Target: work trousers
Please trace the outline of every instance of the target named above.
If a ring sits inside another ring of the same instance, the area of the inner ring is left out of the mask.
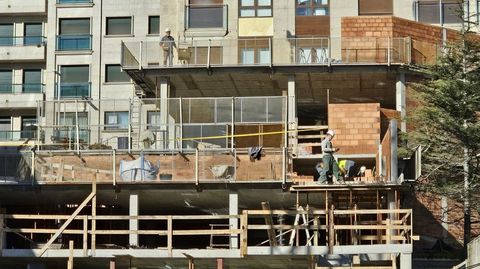
[[[339,168],[337,163],[332,154],[324,154],[323,157],[323,169],[321,174],[320,175],[319,182],[322,183],[326,183],[328,175],[332,174],[334,178],[334,182],[339,180]]]

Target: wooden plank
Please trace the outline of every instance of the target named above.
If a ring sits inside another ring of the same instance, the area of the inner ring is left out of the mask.
[[[171,215],[167,220],[167,246],[168,252],[170,257],[172,257],[173,239],[173,223]]]
[[[44,246],[41,250],[38,257],[42,257],[43,255],[50,246],[66,228],[71,223],[90,201],[91,200],[96,196],[96,193],[92,192],[80,205],[58,230],[50,239]]]
[[[330,209],[328,213],[328,246],[329,254],[333,254],[333,248],[335,244],[335,232],[336,226],[334,226],[334,205],[332,204]]]
[[[83,256],[86,257],[87,257],[88,253],[88,218],[87,216],[83,216],[83,244],[82,242]]]
[[[92,198],[91,203],[91,212],[92,216],[91,225],[91,246],[92,256],[95,256],[96,246],[96,222],[95,218],[96,216],[97,202],[96,195]],[[97,185],[98,173],[99,172],[95,173],[92,182],[92,193],[96,194],[97,190]]]
[[[362,210],[335,210],[335,215],[348,214],[392,214],[396,213],[405,214],[410,213],[413,211],[410,209],[366,209]]]
[[[277,230],[297,229],[322,230],[327,230],[328,226],[326,225],[307,225],[303,224],[293,225],[288,225],[284,224],[286,225],[271,225],[273,226],[267,225],[248,225],[248,229],[251,230],[263,230],[270,229],[270,227]]]
[[[247,210],[243,211],[245,212],[249,215],[264,215],[268,214],[275,215],[292,215],[292,216],[297,214],[320,215],[326,215],[326,210]]]
[[[243,214],[240,219],[241,221],[240,226],[241,224],[241,229],[242,231],[240,235],[240,242],[241,256],[243,257],[247,256],[248,250],[248,211],[243,211]]]
[[[38,234],[54,234],[59,230],[57,229],[50,229],[30,228],[5,228],[4,231],[10,233],[19,233]],[[77,235],[83,234],[83,230],[78,230],[64,229],[62,233],[63,234],[79,234]]]
[[[326,125],[300,125],[296,128],[299,130],[305,130],[309,129],[320,130],[328,130],[328,126]]]
[[[270,228],[267,228],[267,233],[269,240],[270,247],[271,246],[277,246],[278,244],[276,237],[276,233],[274,228],[272,227],[273,225],[273,219],[271,214],[265,214],[264,217],[266,225],[267,226]],[[262,202],[261,205],[263,210],[266,211],[271,211],[270,206],[271,205],[267,202]]]
[[[380,230],[399,229],[397,230],[404,229],[411,229],[412,225],[335,225],[335,229],[338,230],[348,230],[352,229],[363,230]]]
[[[232,235],[239,234],[243,231],[240,229],[220,229],[216,230],[176,230],[172,231],[173,235]]]
[[[68,258],[67,269],[73,269],[73,256],[74,246],[74,242],[75,241],[71,240],[69,242],[69,256]]]

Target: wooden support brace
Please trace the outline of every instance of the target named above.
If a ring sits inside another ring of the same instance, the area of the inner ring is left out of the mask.
[[[69,242],[69,256],[67,265],[67,269],[73,269],[73,262],[74,246],[74,242],[75,241],[71,240]]]
[[[270,246],[278,246],[278,241],[277,243],[276,235],[275,231],[273,227],[273,220],[272,215],[269,214],[264,216],[266,225],[270,226],[270,228],[266,230],[268,235]],[[262,206],[262,210],[266,210],[269,211],[271,210],[269,202],[263,202],[261,204]]]
[[[74,212],[65,222],[50,239],[43,247],[40,251],[39,256],[41,258],[46,251],[51,245],[66,228],[78,215],[90,201],[91,200],[96,196],[96,193],[92,192],[80,205]]]

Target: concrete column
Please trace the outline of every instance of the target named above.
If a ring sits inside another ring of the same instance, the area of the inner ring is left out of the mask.
[[[405,120],[406,114],[406,90],[405,75],[404,73],[400,73],[397,77],[396,88],[396,110],[400,112],[401,120],[400,128],[402,132],[406,132],[406,124]]]
[[[288,126],[287,130],[295,130],[297,127],[297,102],[296,97],[295,80],[295,76],[289,76],[288,81],[288,92],[287,90],[288,106],[287,110],[288,116]],[[288,142],[288,146],[293,148],[295,154],[296,150],[297,142],[298,142],[296,138],[294,139],[290,138],[292,133],[288,133],[287,136],[289,141]]]
[[[130,194],[129,201],[129,215],[130,217],[134,216],[138,216],[139,209],[139,205],[138,194]],[[139,245],[138,234],[129,234],[129,245],[132,246],[137,246]],[[129,220],[129,230],[132,231],[137,231],[138,229],[138,219],[132,220],[133,219]]]
[[[448,232],[449,228],[448,221],[448,211],[449,209],[448,204],[448,200],[446,196],[442,196],[441,199],[441,219],[442,223],[441,224],[443,229],[442,232],[442,236],[444,239],[448,238]]]
[[[229,215],[238,215],[238,194],[236,193],[230,193],[229,196]],[[230,248],[233,249],[238,249],[239,241],[238,235],[231,235],[230,238]],[[236,218],[230,218],[229,221],[230,229],[238,229],[239,227],[239,220]]]
[[[395,182],[398,180],[398,159],[397,155],[398,147],[397,149],[398,145],[397,139],[398,141],[397,128],[397,121],[395,120],[391,120],[390,124],[391,132],[391,161],[390,165],[391,169],[391,174],[390,181]]]
[[[169,109],[167,100],[170,96],[170,85],[169,81],[165,78],[160,78],[159,84],[160,98],[161,99],[160,104],[160,130],[164,131],[164,138],[156,138],[159,139],[165,139],[164,144],[163,142],[162,148],[173,148],[174,143],[173,139],[174,133],[174,128],[168,128],[167,125],[169,122],[169,117],[168,113]]]
[[[412,267],[412,254],[410,253],[401,253],[400,256],[400,269],[411,269]]]
[[[109,262],[109,269],[116,269],[116,261],[115,259],[111,259]]]

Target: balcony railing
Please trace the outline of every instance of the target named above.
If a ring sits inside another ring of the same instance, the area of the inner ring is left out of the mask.
[[[28,139],[35,139],[37,134],[37,130],[25,130],[21,131],[0,131],[0,141],[16,141]]]
[[[92,35],[59,35],[58,37],[57,35],[57,40],[56,49],[59,51],[68,51],[87,50],[91,50],[92,46]]]
[[[40,36],[19,36],[5,37],[0,36],[0,47],[3,46],[39,46],[44,44],[45,38],[46,37]]]
[[[202,28],[200,29],[211,28],[219,28],[226,29],[228,20],[227,16],[228,14],[227,9],[228,11],[227,5],[186,5],[186,11],[185,24],[188,29],[195,29]]]
[[[45,85],[40,83],[32,83],[28,84],[0,84],[0,94],[12,94],[31,93],[43,93]]]
[[[90,97],[91,91],[91,83],[89,82],[80,82],[78,83],[63,83],[57,84],[57,90],[55,96],[56,98],[60,97],[61,98],[83,98]],[[57,95],[60,94],[60,96]]]
[[[57,0],[57,4],[88,4],[93,3],[93,0]]]
[[[238,39],[204,39],[180,40],[174,44],[167,42],[146,41],[122,43],[122,57],[121,61],[123,68],[129,69],[164,67],[201,67],[236,66],[261,66],[284,65],[324,65],[347,64],[398,64],[411,63],[412,46],[410,38],[382,38],[370,37],[348,38],[260,38]]]

